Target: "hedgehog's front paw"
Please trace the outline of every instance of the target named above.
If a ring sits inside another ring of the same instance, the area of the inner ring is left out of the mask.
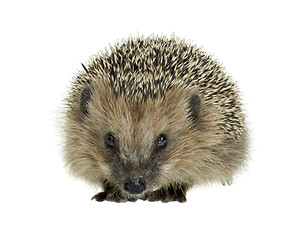
[[[95,200],[99,202],[105,201],[106,199],[107,193],[105,192],[101,192],[97,194],[92,197],[91,200]]]
[[[120,203],[128,201],[128,199],[123,196],[120,192],[101,192],[93,196],[91,200],[95,200],[99,202],[106,201],[108,201]]]
[[[161,201],[165,203],[175,201],[182,202],[186,202],[186,190],[185,190],[182,188],[178,188],[174,189],[173,187],[169,187],[168,189],[164,189],[162,188],[157,190],[153,192],[146,193],[146,194],[142,200],[155,201]]]
[[[165,189],[165,194],[164,194],[162,199],[160,200],[163,202],[168,202],[175,201],[182,202],[186,202],[186,191],[181,188],[177,188],[169,187],[166,191]]]

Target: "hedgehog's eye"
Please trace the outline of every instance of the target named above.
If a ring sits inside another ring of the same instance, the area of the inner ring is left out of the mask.
[[[115,139],[113,135],[112,134],[108,134],[106,138],[106,143],[107,147],[112,148],[114,148],[115,144]]]
[[[164,148],[165,147],[167,143],[167,139],[166,139],[165,135],[162,134],[158,137],[157,142],[157,147]]]

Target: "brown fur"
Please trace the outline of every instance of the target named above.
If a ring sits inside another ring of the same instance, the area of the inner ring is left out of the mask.
[[[216,62],[199,49],[175,38],[170,39],[154,37],[143,39],[129,39],[111,49],[110,53],[106,52],[93,57],[85,71],[80,73],[74,80],[72,89],[66,101],[67,105],[65,116],[66,121],[65,128],[66,137],[65,150],[65,160],[73,175],[80,177],[97,186],[102,186],[105,191],[93,197],[98,201],[123,201],[141,199],[153,201],[185,201],[185,193],[191,186],[216,182],[231,183],[233,177],[244,165],[247,157],[248,141],[242,108],[237,87]],[[147,189],[142,194],[132,195],[125,192],[123,186],[125,179],[129,175],[137,177],[142,176],[146,179]],[[201,102],[200,114],[194,122],[190,115],[190,97],[196,94]],[[80,110],[80,100],[82,92],[87,87],[92,94],[87,106],[88,114],[82,114]],[[119,147],[119,153],[115,154],[105,147],[105,137],[112,132]],[[153,151],[156,140],[163,132],[167,137],[167,147],[157,152]]]

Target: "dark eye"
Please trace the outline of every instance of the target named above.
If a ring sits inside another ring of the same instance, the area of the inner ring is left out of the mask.
[[[112,134],[108,134],[106,138],[106,143],[107,147],[112,148],[114,148],[115,144],[115,139],[113,135]]]
[[[158,137],[157,142],[157,147],[164,148],[166,146],[167,140],[165,136],[165,135],[162,134]]]

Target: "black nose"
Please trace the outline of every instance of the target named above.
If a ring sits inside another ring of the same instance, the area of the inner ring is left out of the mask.
[[[139,194],[146,190],[146,184],[144,179],[142,178],[138,178],[128,177],[125,182],[124,186],[124,190],[132,194]]]

